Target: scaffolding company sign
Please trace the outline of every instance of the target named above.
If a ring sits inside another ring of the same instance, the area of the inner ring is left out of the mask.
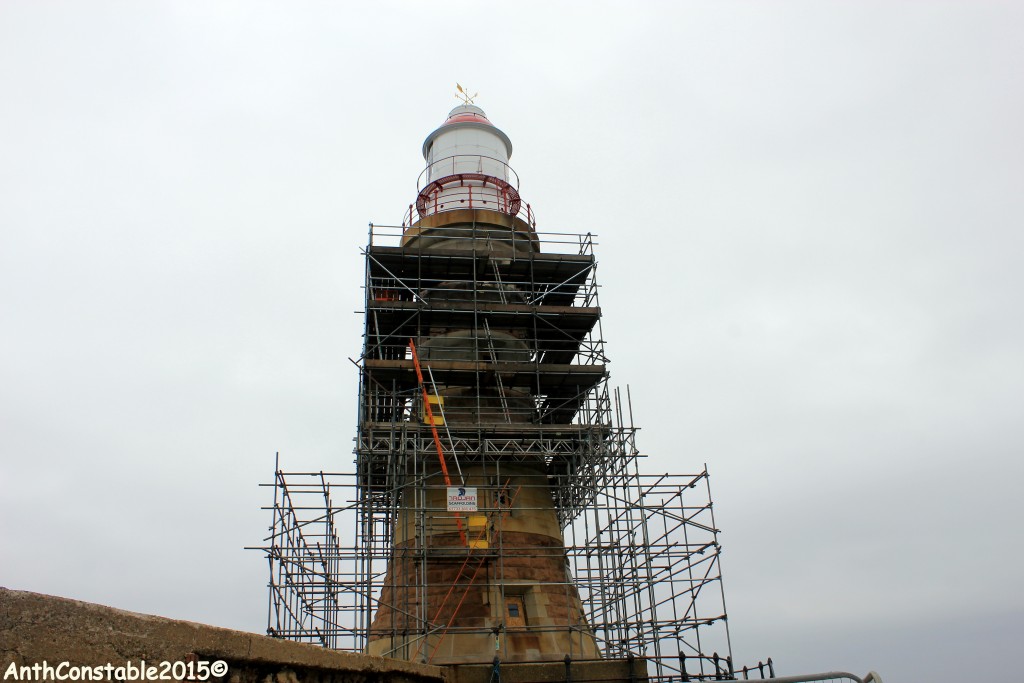
[[[461,487],[447,487],[447,511],[452,512],[478,512],[477,488]]]

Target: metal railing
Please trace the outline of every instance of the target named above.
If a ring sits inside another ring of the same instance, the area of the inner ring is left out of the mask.
[[[454,192],[446,191],[444,203],[439,201],[428,210],[420,211],[416,204],[410,204],[403,216],[402,228],[413,226],[420,218],[434,214],[463,209],[484,209],[491,210],[520,219],[532,228],[536,229],[537,221],[536,214],[529,203],[511,202],[504,198],[496,191],[481,194],[478,187],[477,195],[473,195],[472,186],[467,186],[465,191]]]
[[[770,680],[776,683],[811,683],[835,681],[839,682],[862,683],[882,683],[882,679],[876,672],[872,671],[867,674],[863,678],[848,672],[832,671],[834,672],[827,672],[780,677],[772,676],[766,680]],[[745,669],[743,680],[748,680]]]
[[[482,236],[492,245],[513,245],[532,241],[541,253],[589,255],[593,253],[593,247],[598,244],[593,233],[578,233],[543,231],[534,230],[528,235],[523,232],[507,230],[507,236],[498,234],[498,230],[479,227],[475,229],[440,229],[431,233],[431,237],[436,240],[463,240],[468,236]],[[403,240],[410,225],[408,221],[409,211],[407,211],[403,225],[369,224],[369,246],[399,247],[403,245]],[[524,217],[535,222],[537,216],[531,211],[522,213]],[[415,207],[411,204],[408,210],[415,211]]]
[[[417,178],[417,192],[437,179],[462,173],[478,173],[495,177],[507,183],[517,190],[519,186],[519,178],[515,171],[505,162],[499,159],[483,155],[453,155],[433,162],[427,165]],[[503,172],[503,177],[487,172],[492,168],[501,168]]]
[[[420,218],[444,212],[462,209],[487,209],[521,219],[532,228],[536,228],[536,217],[530,205],[523,202],[518,192],[519,180],[518,175],[504,160],[484,155],[470,155],[462,154],[449,156],[431,163],[422,171],[417,179],[417,200],[408,209],[403,217],[403,227],[412,225]]]

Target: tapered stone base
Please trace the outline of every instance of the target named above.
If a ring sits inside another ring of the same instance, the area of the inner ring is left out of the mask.
[[[561,661],[567,653],[575,659],[591,659],[600,657],[596,642],[584,617],[578,593],[567,572],[563,541],[548,535],[516,531],[501,531],[488,534],[487,548],[468,550],[457,533],[434,536],[430,548],[418,550],[413,540],[395,546],[379,608],[371,627],[368,653],[434,664],[490,662],[496,654],[506,662]],[[522,622],[509,618],[508,601],[518,605]]]

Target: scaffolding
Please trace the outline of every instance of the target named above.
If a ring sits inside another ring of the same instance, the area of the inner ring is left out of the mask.
[[[622,453],[602,481],[607,486],[566,530],[565,552],[571,578],[582,600],[588,622],[599,642],[605,659],[648,658],[649,678],[691,680],[716,680],[731,675],[732,662],[721,577],[719,550],[706,468],[689,475],[638,474],[636,454]],[[276,471],[274,521],[266,550],[271,569],[268,634],[338,650],[364,652],[368,644],[372,618],[385,585],[386,571],[390,561],[393,515],[388,509],[372,506],[361,496],[355,473],[287,472]],[[438,627],[422,618],[409,623],[424,638]],[[470,560],[479,563],[488,556],[481,552]]]
[[[507,230],[476,222],[431,233],[429,249],[410,242],[410,226],[370,226],[366,256],[366,302],[355,469],[349,472],[286,472],[275,466],[273,521],[264,549],[270,564],[269,635],[362,653],[375,641],[388,643],[387,656],[430,663],[446,637],[479,635],[501,652],[526,631],[511,612],[496,620],[458,618],[469,585],[480,585],[483,602],[515,602],[522,564],[556,561],[564,570],[540,578],[548,599],[549,620],[528,632],[560,631],[572,660],[595,656],[586,643],[596,643],[597,656],[608,659],[647,658],[650,679],[708,680],[734,677],[716,528],[706,467],[693,474],[643,474],[628,392],[609,391],[592,235],[537,233],[531,224],[510,222]],[[552,507],[565,547],[518,546],[510,519]],[[479,509],[465,516],[439,504],[452,482],[442,480],[438,458],[457,484],[479,490]],[[456,525],[462,542],[451,541]]]

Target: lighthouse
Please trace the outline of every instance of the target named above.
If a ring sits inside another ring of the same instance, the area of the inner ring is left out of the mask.
[[[573,226],[547,226],[538,218],[512,167],[513,140],[468,100],[451,111],[426,137],[422,147],[424,165],[401,221],[371,224],[364,254],[363,346],[358,358],[359,394],[354,469],[346,472],[288,472],[275,466],[273,520],[265,549],[270,566],[268,633],[276,637],[419,664],[455,666],[463,683],[499,680],[504,670],[520,680],[707,680],[734,674],[719,560],[718,536],[707,469],[685,474],[643,473],[629,394],[609,387],[593,236],[583,214]]]
[[[452,110],[423,143],[424,166],[402,222],[395,225],[371,224],[366,245],[362,352],[356,360],[360,382],[354,471],[287,472],[275,464],[273,520],[263,549],[269,561],[268,635],[350,652],[449,667],[445,677],[465,683],[505,680],[622,682],[731,680],[774,674],[772,659],[740,668],[733,661],[720,564],[719,537],[707,468],[689,473],[643,472],[629,391],[609,390],[593,239],[586,223],[552,229],[540,223],[511,166],[512,140],[469,100]],[[373,659],[370,670],[418,670]]]
[[[604,440],[604,427],[594,393],[607,376],[592,333],[600,317],[592,286],[593,258],[577,236],[555,253],[548,253],[531,206],[520,197],[518,177],[509,165],[513,143],[478,106],[468,103],[456,107],[423,144],[424,169],[418,180],[417,194],[392,242],[373,238],[367,250],[367,300],[357,455],[361,483],[375,504],[389,506],[392,549],[369,631],[367,653],[434,664],[541,661],[599,658],[599,650],[568,564],[562,530],[580,493],[567,484],[569,477],[594,475],[575,471]]]

